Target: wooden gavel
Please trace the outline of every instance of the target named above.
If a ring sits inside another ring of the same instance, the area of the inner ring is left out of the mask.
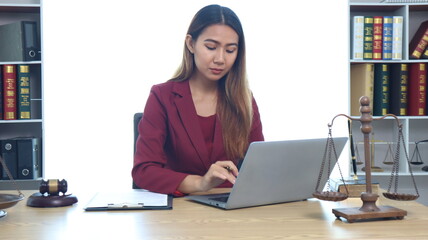
[[[67,181],[63,179],[63,180],[54,179],[50,179],[48,180],[42,180],[39,190],[41,194],[43,194],[47,193],[48,195],[57,196],[58,196],[60,192],[64,195],[67,191]]]

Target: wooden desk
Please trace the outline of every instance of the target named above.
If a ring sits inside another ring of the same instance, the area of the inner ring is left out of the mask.
[[[329,202],[312,199],[305,201],[226,211],[195,203],[183,198],[174,199],[173,210],[89,212],[85,212],[83,208],[93,195],[76,194],[80,202],[70,207],[54,208],[32,208],[26,206],[26,199],[15,206],[6,210],[9,214],[0,220],[0,236],[2,240],[11,239],[16,240],[35,239],[39,240],[50,239],[60,240],[65,239],[81,240],[92,239],[203,239],[428,239],[428,207],[415,202],[398,202],[380,198],[377,205],[390,205],[408,211],[408,215],[402,220],[393,220],[347,223],[336,219],[332,213],[332,208],[362,206],[359,198],[354,198],[341,202]],[[23,191],[28,198],[34,191]],[[14,193],[10,191],[0,191],[4,193]]]

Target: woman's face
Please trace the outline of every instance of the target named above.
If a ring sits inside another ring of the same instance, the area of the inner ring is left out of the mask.
[[[227,74],[235,62],[238,52],[238,48],[239,38],[237,33],[230,27],[226,25],[217,24],[207,27],[194,42],[189,34],[187,37],[186,42],[187,46],[194,56],[194,60],[196,67],[193,77],[203,80],[217,81]]]

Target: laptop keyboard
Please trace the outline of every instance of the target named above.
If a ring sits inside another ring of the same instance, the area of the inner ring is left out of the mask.
[[[228,196],[223,196],[225,197],[219,197],[209,198],[209,200],[212,200],[222,202],[227,202],[228,198]]]

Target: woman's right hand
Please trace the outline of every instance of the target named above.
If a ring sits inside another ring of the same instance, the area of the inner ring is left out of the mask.
[[[238,170],[236,166],[233,162],[228,160],[218,161],[210,166],[209,170],[207,172],[204,176],[189,175],[183,180],[178,189],[178,191],[183,193],[202,192],[210,190],[212,188],[216,187],[226,181],[228,181],[234,184],[236,180],[238,174]]]
[[[207,191],[214,187],[216,187],[226,181],[228,181],[233,184],[235,183],[237,175],[238,175],[238,170],[235,164],[231,161],[217,161],[216,163],[212,164],[207,172],[201,179],[200,183],[200,187],[201,191]]]

